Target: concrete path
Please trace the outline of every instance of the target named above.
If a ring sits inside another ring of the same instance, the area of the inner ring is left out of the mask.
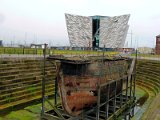
[[[0,54],[0,59],[18,59],[29,58],[27,59],[31,58],[30,59],[36,58],[34,59],[43,58],[43,55],[27,54],[22,55],[24,54]]]
[[[19,59],[24,58],[33,58],[31,59],[36,58],[43,58],[43,55],[28,54],[26,54],[22,55],[24,54],[0,54],[0,58],[2,59],[6,59],[7,57],[7,59],[16,58],[16,59],[21,58]],[[153,60],[160,61],[160,57],[142,57],[138,56],[138,59],[151,60]],[[120,56],[127,57],[136,58],[127,54],[120,54],[122,55]],[[74,55],[66,55],[67,57],[72,56]],[[46,57],[48,56],[47,54]]]
[[[160,61],[160,57],[139,57],[138,55],[138,59],[151,60],[153,60]]]

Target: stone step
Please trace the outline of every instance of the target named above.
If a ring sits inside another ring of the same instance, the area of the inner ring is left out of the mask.
[[[34,76],[30,77],[30,76],[26,78],[22,78],[18,80],[19,79],[16,80],[15,78],[13,83],[12,81],[9,85],[9,83],[7,84],[6,85],[4,81],[4,84],[2,81],[1,83],[0,90],[3,89],[7,88],[8,87],[17,87],[22,85],[23,86],[27,84],[32,84],[36,83],[41,82],[43,75],[39,76],[41,75],[37,76]],[[49,79],[49,77],[53,77],[54,79],[54,76],[53,75],[50,75],[46,76],[46,80],[48,76]]]
[[[36,95],[33,95],[27,98],[12,102],[1,105],[0,106],[0,111],[8,108],[13,108],[15,106],[19,105],[23,105],[29,102],[36,100],[41,99],[41,95],[39,92],[39,94],[35,96]],[[51,91],[51,92],[46,93],[46,96],[50,96],[53,95],[54,92]]]
[[[154,74],[152,74],[148,75],[147,73],[143,72],[137,72],[137,76],[135,76],[140,78],[141,76],[142,80],[144,78],[145,79],[146,77],[146,79],[154,81],[156,83],[160,84],[160,76],[158,76]]]
[[[151,92],[155,95],[157,94],[156,90],[151,86],[146,84],[146,83],[141,82],[137,80],[136,83],[137,84],[141,86],[146,88],[147,90]]]
[[[10,86],[8,89],[4,89],[0,91],[0,93],[1,95],[12,92],[19,91],[26,89],[28,87],[36,87],[41,86],[41,82],[33,84],[29,84],[26,86],[20,86],[13,88],[14,87],[10,88]],[[51,84],[54,84],[55,80],[53,78],[49,78],[48,80],[48,77],[46,81],[51,81]]]
[[[156,91],[158,93],[160,89],[159,84],[156,83],[151,80],[147,79],[149,80],[143,79],[144,80],[138,79],[137,81],[141,82],[149,86],[153,87]]]
[[[27,85],[26,89],[19,91],[12,92],[4,94],[0,96],[0,101],[3,100],[8,97],[12,98],[18,96],[20,96],[24,94],[31,93],[35,91],[40,91],[38,90],[42,89],[42,86],[32,87],[28,87]],[[51,80],[50,82],[46,82],[46,86],[48,89],[51,85],[54,89],[54,84],[51,84]]]

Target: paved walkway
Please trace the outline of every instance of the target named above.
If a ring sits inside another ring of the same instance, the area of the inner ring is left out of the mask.
[[[0,54],[0,58],[43,58],[43,55],[29,54]],[[160,61],[160,57],[142,57],[138,56],[138,59],[142,59],[151,60],[155,60]],[[132,56],[125,54],[127,55],[123,54],[121,56],[134,58],[136,57]],[[68,56],[73,56],[71,55],[65,55]]]
[[[160,61],[160,57],[138,57],[138,59],[142,59],[149,60],[153,60]]]
[[[29,59],[38,58],[43,58],[43,55],[39,55],[31,54],[27,55],[29,54],[23,54],[25,55],[21,54],[0,54],[0,58],[3,59],[14,59],[12,58],[17,59],[29,58],[27,59],[31,58]]]

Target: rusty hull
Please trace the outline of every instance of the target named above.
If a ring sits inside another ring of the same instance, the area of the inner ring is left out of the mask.
[[[75,57],[71,58],[55,58],[59,60],[60,60],[61,64],[60,63],[59,70],[57,76],[58,80],[58,84],[63,107],[68,114],[75,116],[81,113],[85,108],[90,107],[91,107],[96,104],[97,100],[97,86],[100,85],[104,84],[110,81],[119,79],[126,75],[127,75],[128,70],[129,66],[129,60],[124,58],[110,59],[99,57],[90,57],[84,58]],[[109,90],[111,97],[113,95],[114,87],[113,90]],[[118,86],[117,93],[120,89],[120,83],[117,83]],[[104,92],[106,92],[107,88],[105,88]]]

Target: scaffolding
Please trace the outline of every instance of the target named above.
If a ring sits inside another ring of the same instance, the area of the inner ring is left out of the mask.
[[[127,120],[131,119],[134,115],[135,99],[136,101],[135,92],[135,78],[136,74],[135,69],[136,60],[134,59],[133,59],[128,73],[126,76],[122,76],[122,77],[116,80],[112,80],[106,83],[100,84],[98,84],[96,89],[97,93],[97,102],[91,107],[85,108],[82,113],[77,116],[73,116],[68,114],[63,108],[62,105],[57,102],[58,97],[59,99],[58,92],[58,81],[56,78],[54,85],[55,83],[54,103],[53,105],[45,96],[45,76],[42,85],[42,111],[41,118],[44,120],[108,120],[121,118],[122,119]],[[44,101],[46,101],[52,106],[52,110],[46,111],[44,109]],[[45,75],[45,68],[44,70],[44,77]],[[112,90],[112,96],[110,93]],[[45,64],[45,59],[44,62]],[[120,90],[119,88],[120,85]]]
[[[116,119],[121,116],[122,116],[123,119],[129,119],[134,116],[135,97],[135,75],[133,74],[132,73],[130,81],[128,78],[130,77],[126,76],[122,79],[113,81],[109,83],[105,84],[102,85],[97,88],[98,89],[98,93],[97,104],[92,108],[86,109],[84,112],[77,116],[71,116],[69,115],[65,112],[60,104],[56,104],[53,106],[52,104],[53,110],[44,112],[42,116],[43,119],[50,120],[105,120]],[[104,100],[102,101],[100,96],[101,96],[102,92],[101,91],[103,87],[107,87],[107,89],[108,89],[106,93],[103,92],[103,96],[107,99],[104,101]],[[114,95],[111,97],[110,98],[109,91],[111,90],[111,86],[115,88],[114,91]],[[117,83],[120,82],[121,86],[121,90],[117,95]],[[57,94],[56,92],[55,94]]]

